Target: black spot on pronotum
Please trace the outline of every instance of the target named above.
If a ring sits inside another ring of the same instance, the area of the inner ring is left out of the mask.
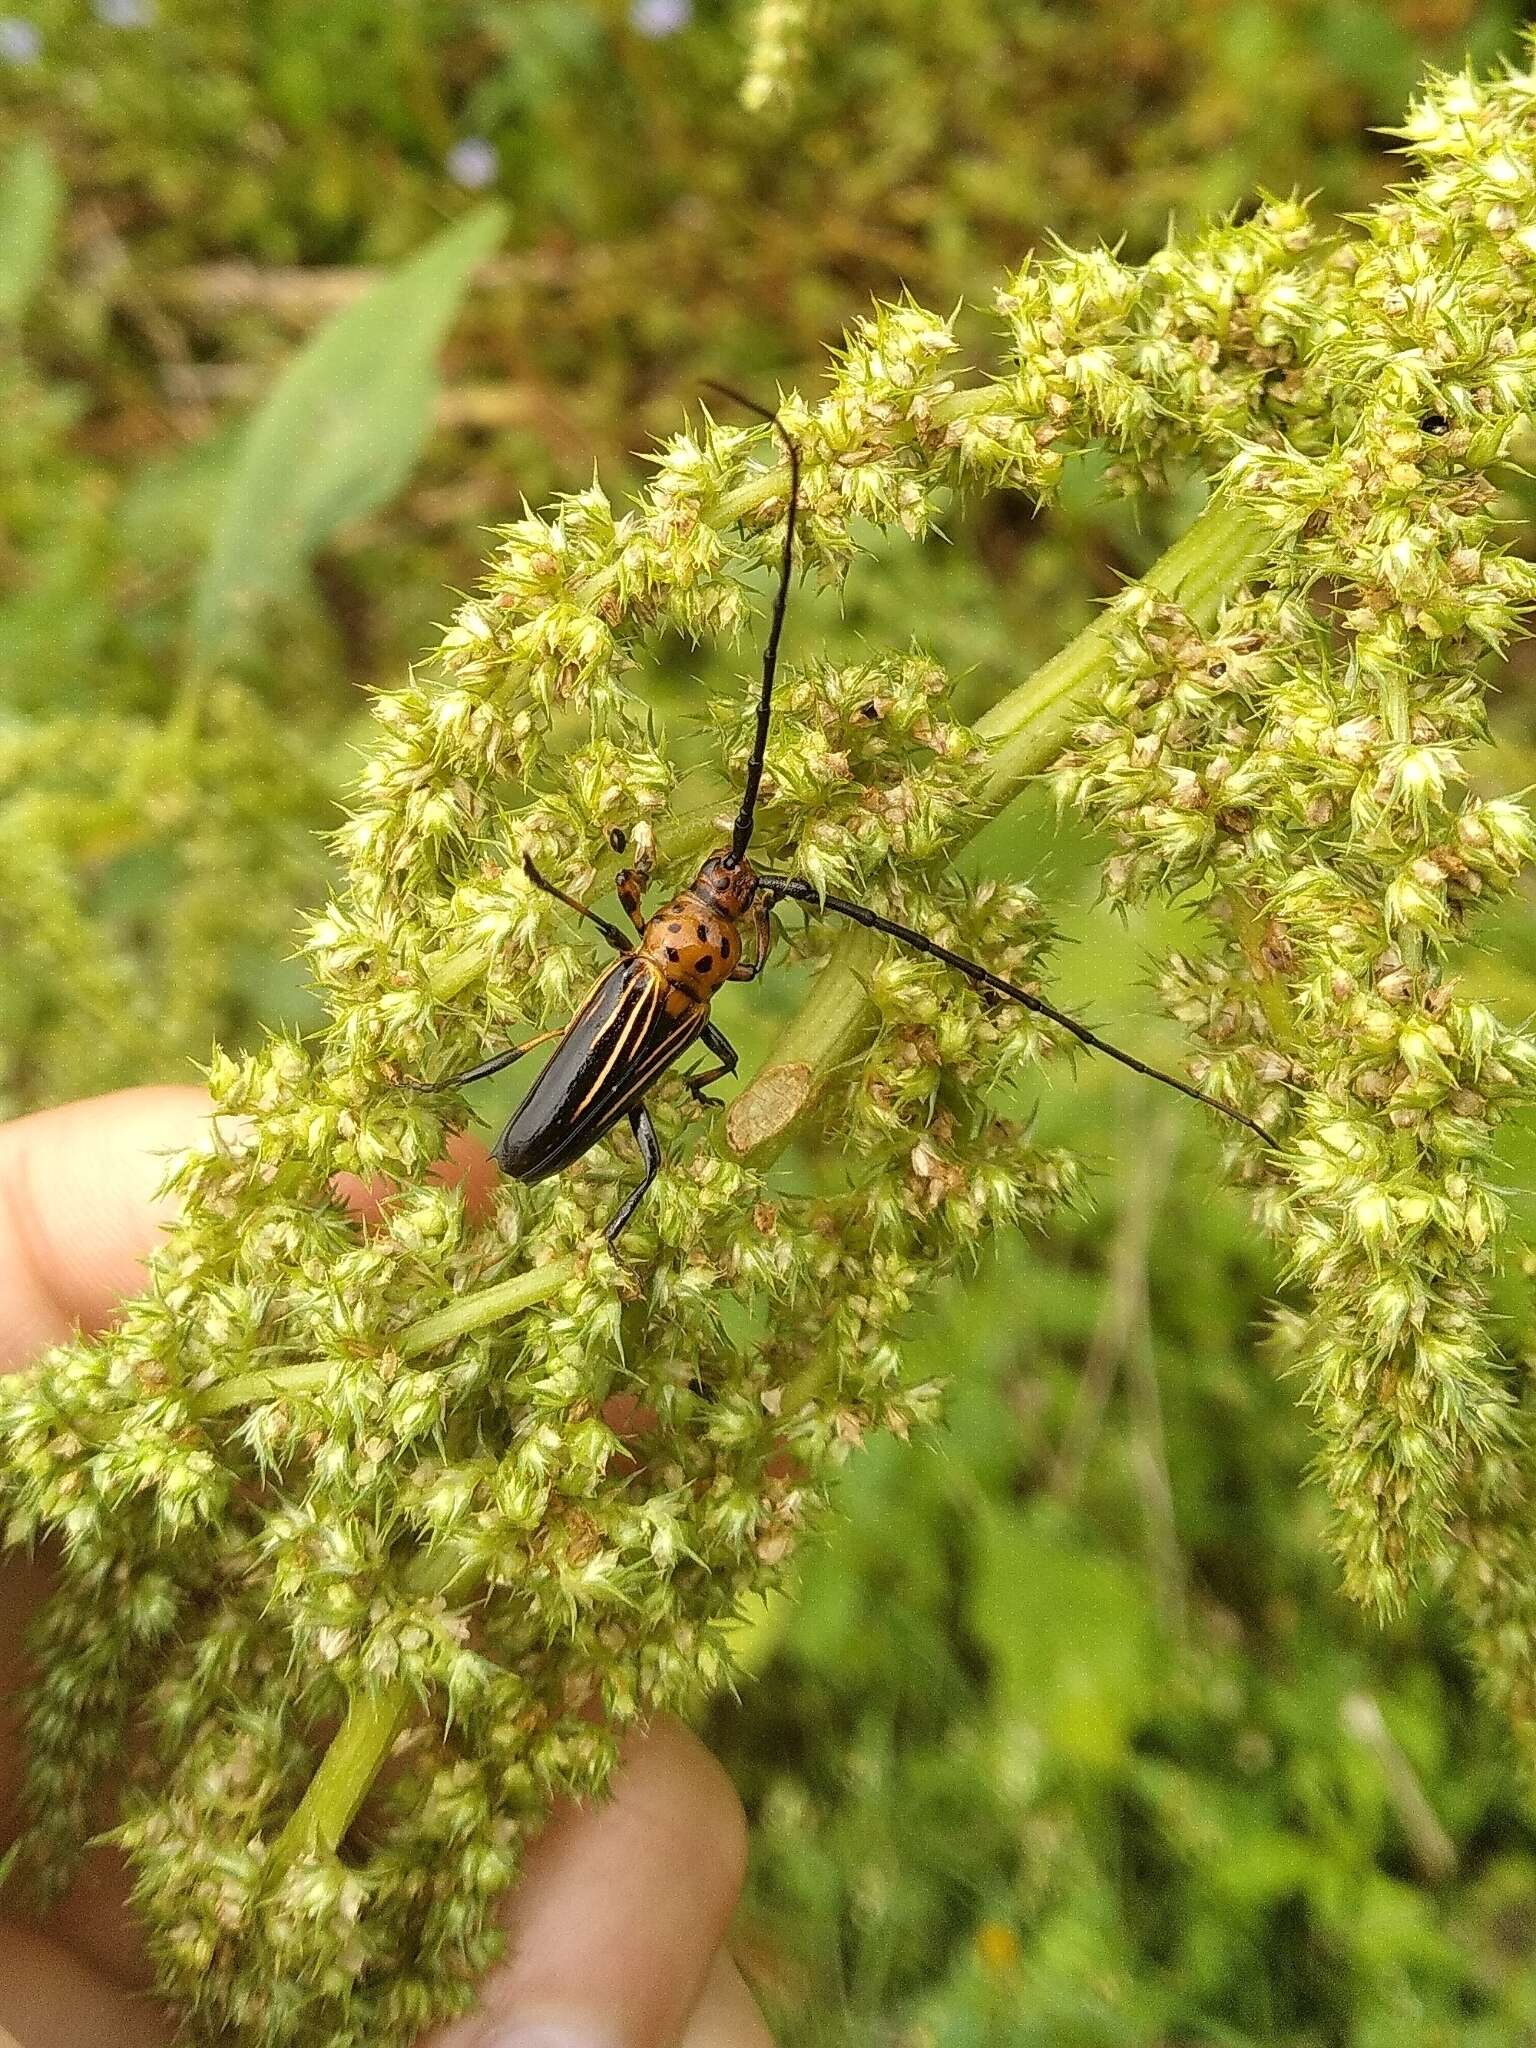
[[[1451,422],[1442,412],[1428,412],[1419,419],[1420,430],[1429,435],[1437,437],[1443,436],[1450,431]]]
[[[666,957],[673,962],[677,962],[680,956],[678,949],[669,945],[666,949]],[[670,929],[677,929],[673,927]]]
[[[697,937],[701,941],[707,941],[709,935],[707,927],[701,923],[696,926]]]
[[[676,935],[680,933],[681,927],[680,923],[676,922],[668,922],[667,929],[669,934]]]

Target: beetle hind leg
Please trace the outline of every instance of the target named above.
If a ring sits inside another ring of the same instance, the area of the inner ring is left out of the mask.
[[[456,1091],[506,1070],[527,1053],[541,1045],[561,1036],[564,1026],[547,1031],[491,1057],[471,1069],[433,1081],[405,1079],[399,1084],[416,1092],[429,1093]]]
[[[629,1111],[629,1121],[642,1155],[644,1175],[640,1183],[625,1199],[605,1229],[605,1238],[610,1245],[614,1244],[632,1218],[659,1173],[663,1158],[661,1146],[649,1113],[642,1102]]]

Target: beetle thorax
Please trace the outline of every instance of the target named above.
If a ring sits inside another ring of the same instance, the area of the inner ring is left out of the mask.
[[[697,883],[676,896],[649,919],[637,950],[653,962],[682,1002],[707,1004],[722,983],[729,979],[741,957],[742,943],[735,915],[708,899]]]

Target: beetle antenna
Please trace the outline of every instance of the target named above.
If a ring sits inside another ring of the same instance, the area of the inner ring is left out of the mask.
[[[781,556],[780,573],[764,654],[753,749],[746,772],[741,803],[733,828],[730,851],[738,860],[746,853],[752,833],[755,809],[764,770],[779,647],[789,599],[800,491],[800,449],[775,412],[746,395],[716,380],[704,380],[707,387],[734,401],[769,424],[777,434],[786,450],[790,472],[790,489]]]
[[[1001,994],[1059,1026],[1089,1050],[1106,1055],[1132,1071],[1160,1083],[1242,1125],[1271,1149],[1276,1140],[1255,1120],[1177,1077],[1150,1065],[1104,1039],[1044,999],[1012,983],[925,936],[851,900],[819,891],[810,883],[794,877],[765,874],[760,877],[761,887],[771,900],[790,899],[811,909],[830,911],[864,927],[886,935],[959,971],[975,984]]]

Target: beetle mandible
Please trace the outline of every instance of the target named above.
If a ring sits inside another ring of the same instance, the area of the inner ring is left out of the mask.
[[[605,1227],[609,1243],[618,1239],[662,1167],[661,1146],[643,1098],[695,1039],[703,1042],[719,1064],[684,1077],[697,1101],[709,1084],[736,1071],[737,1053],[709,1016],[711,1000],[725,982],[754,980],[768,958],[770,910],[782,900],[843,917],[933,958],[1057,1025],[1082,1044],[1221,1113],[1272,1145],[1268,1132],[1244,1114],[1115,1046],[1044,999],[858,902],[818,889],[803,878],[753,868],[749,848],[764,769],[778,656],[791,586],[800,495],[800,449],[777,414],[723,385],[712,386],[771,425],[787,452],[790,482],[778,581],[763,658],[753,745],[729,844],[709,854],[692,882],[652,916],[643,912],[644,876],[628,867],[616,877],[616,892],[638,935],[637,941],[544,876],[525,854],[523,866],[530,880],[597,928],[619,956],[601,973],[571,1022],[495,1055],[468,1071],[431,1083],[410,1083],[433,1092],[459,1089],[504,1070],[541,1044],[560,1042],[492,1148],[502,1171],[523,1183],[537,1182],[572,1165],[626,1116],[640,1149],[645,1173]],[[752,949],[744,950],[741,928],[750,921]]]

